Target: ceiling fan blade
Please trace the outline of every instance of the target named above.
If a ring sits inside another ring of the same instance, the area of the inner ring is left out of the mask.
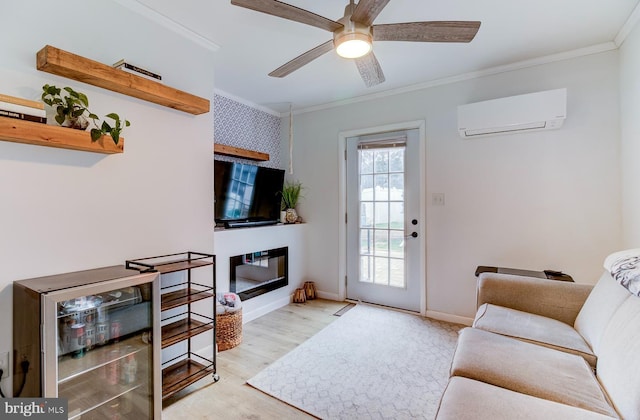
[[[333,41],[332,39],[306,52],[268,74],[273,77],[284,77],[319,57],[330,51],[334,48]]]
[[[231,0],[231,4],[286,19],[313,26],[332,32],[343,27],[340,23],[300,8],[275,0]]]
[[[356,65],[364,82],[367,87],[372,87],[385,81],[385,77],[377,59],[372,51],[368,54],[355,60]]]
[[[389,2],[391,0],[360,0],[357,5],[351,17],[351,21],[360,23],[366,26],[371,26],[378,15]]]
[[[427,21],[419,22],[373,25],[372,29],[374,41],[405,41],[428,42],[457,42],[468,43],[474,38],[479,29],[481,22],[477,21]]]

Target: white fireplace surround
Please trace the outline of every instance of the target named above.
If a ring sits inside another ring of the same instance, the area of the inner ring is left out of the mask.
[[[243,302],[243,323],[248,322],[276,309],[289,304],[295,289],[301,287],[305,280],[304,276],[305,256],[305,242],[306,228],[305,224],[273,225],[273,226],[227,229],[216,229],[214,235],[214,252],[216,256],[216,268],[217,292],[229,291],[230,283],[230,257],[254,252],[258,250],[288,247],[288,270],[289,282],[287,286],[253,298]]]

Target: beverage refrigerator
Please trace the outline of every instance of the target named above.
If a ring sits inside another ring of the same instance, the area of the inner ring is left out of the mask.
[[[159,273],[143,273],[120,266],[111,266],[97,269],[17,281],[13,285],[13,319],[14,371],[13,397],[42,397],[63,398],[68,401],[68,419],[160,419],[162,404],[160,346],[152,346],[152,339],[160,339],[160,319],[154,313],[159,313],[160,304]]]

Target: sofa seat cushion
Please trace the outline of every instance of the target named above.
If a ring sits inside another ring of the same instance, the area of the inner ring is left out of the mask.
[[[441,400],[436,419],[441,420],[510,420],[515,418],[525,420],[549,420],[553,419],[574,420],[586,420],[611,419],[612,417],[575,407],[527,395],[466,378],[460,377],[452,377],[449,382]]]
[[[461,376],[487,383],[517,392],[611,416],[617,415],[608,402],[606,397],[587,362],[582,357],[474,328],[465,328],[460,333],[451,368],[451,376]]]
[[[548,347],[581,356],[595,369],[596,363],[596,357],[581,335],[572,327],[567,324],[557,320],[525,312],[490,304],[484,304],[478,309],[473,327]]]

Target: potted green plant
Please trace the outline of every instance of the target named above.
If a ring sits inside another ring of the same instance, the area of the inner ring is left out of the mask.
[[[284,185],[281,193],[282,199],[282,208],[285,212],[285,223],[294,223],[298,220],[298,216],[295,208],[299,200],[302,196],[303,187],[301,183],[297,181],[287,181]]]
[[[88,99],[86,95],[76,91],[69,87],[62,88],[69,94],[64,96],[60,93],[63,91],[59,88],[45,84],[43,87],[43,92],[41,97],[44,103],[52,107],[56,113],[54,118],[59,125],[77,129],[84,130],[88,127],[89,123],[84,114],[88,112]]]
[[[88,108],[89,103],[88,98],[85,94],[76,91],[70,87],[65,87],[62,89],[46,84],[43,87],[43,92],[41,97],[44,103],[52,107],[55,112],[55,120],[59,125],[76,129],[86,130],[89,124],[89,119],[93,120],[95,126],[90,133],[92,143],[98,140],[104,135],[109,135],[117,146],[119,142],[120,135],[124,128],[131,125],[129,121],[125,119],[121,119],[119,115],[115,113],[109,113],[104,117],[114,120],[113,126],[106,121],[100,121],[98,116],[90,112]],[[63,90],[67,92],[67,96],[62,94]]]

